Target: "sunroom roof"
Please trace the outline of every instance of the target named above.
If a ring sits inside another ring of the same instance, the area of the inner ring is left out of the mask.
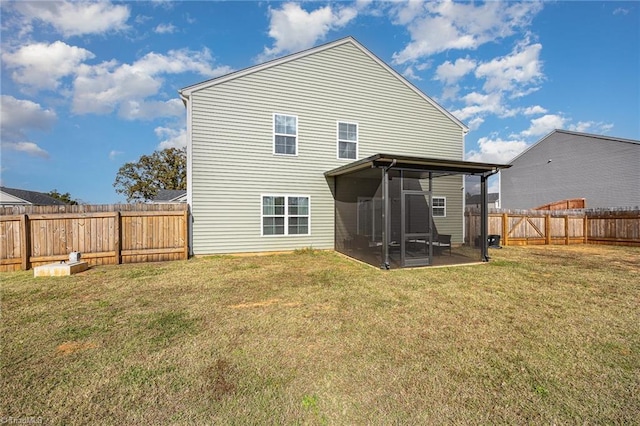
[[[338,176],[351,173],[368,168],[377,167],[390,167],[400,169],[406,169],[436,172],[450,174],[463,174],[476,175],[491,174],[503,169],[511,167],[511,165],[505,164],[484,163],[456,160],[385,154],[375,154],[375,155],[359,160],[353,162],[325,172],[325,176],[329,177]]]

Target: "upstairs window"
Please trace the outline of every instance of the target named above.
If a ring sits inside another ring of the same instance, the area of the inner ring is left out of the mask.
[[[337,147],[339,159],[357,159],[358,143],[358,125],[354,123],[338,122],[338,145]]]
[[[290,115],[274,114],[274,154],[283,155],[290,155],[294,156],[297,155],[297,135],[298,131],[297,124],[297,117]]]
[[[262,198],[262,236],[281,235],[310,235],[310,205],[308,196],[274,195],[264,195]]]
[[[434,197],[432,198],[433,210],[433,217],[446,217],[446,198],[444,197]]]

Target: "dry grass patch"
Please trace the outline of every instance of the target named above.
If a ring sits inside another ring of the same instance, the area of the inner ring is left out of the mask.
[[[33,278],[29,271],[2,274],[2,417],[42,417],[48,424],[111,423],[336,424],[439,423],[634,423],[640,416],[640,249],[634,248],[593,246],[492,249],[490,264],[450,268],[380,271],[333,254],[307,250],[288,255],[233,258],[220,256],[180,262],[96,267],[72,277]]]

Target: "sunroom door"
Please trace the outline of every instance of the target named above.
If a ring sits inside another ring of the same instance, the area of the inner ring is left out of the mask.
[[[432,244],[433,234],[432,230],[433,228],[431,216],[431,193],[427,191],[405,191],[402,192],[401,210],[401,260],[402,266],[424,266],[432,264],[433,251]]]

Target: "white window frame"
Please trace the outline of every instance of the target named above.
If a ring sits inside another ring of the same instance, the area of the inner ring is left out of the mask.
[[[311,236],[311,198],[309,195],[301,194],[296,194],[269,193],[260,195],[260,233],[262,237],[286,237]],[[264,197],[284,197],[285,202],[284,207],[284,215],[264,215]],[[264,217],[284,217],[284,234],[264,234]],[[308,211],[308,215],[289,215],[289,198],[307,198]],[[307,217],[307,224],[308,232],[305,234],[289,234],[289,219],[295,217]]]
[[[272,122],[273,130],[273,155],[282,156],[294,157],[298,155],[299,138],[298,135],[298,125],[299,121],[297,115],[289,114],[277,113],[273,113],[273,124]],[[295,137],[295,154],[280,153],[276,152],[276,136]],[[295,134],[277,133],[276,130],[276,116],[279,116],[291,118],[295,118],[296,122],[295,130]]]
[[[376,210],[378,209],[382,210],[384,206],[380,197],[364,197],[360,196],[356,199],[358,204],[357,211],[357,231],[360,235],[363,219],[365,222],[370,221],[371,225],[371,229],[365,230],[365,235],[369,237],[371,241],[376,241],[377,234],[382,235],[384,224],[380,223],[380,229],[376,229]],[[362,217],[364,213],[367,217],[366,218]],[[362,207],[366,207],[363,213]]]
[[[336,155],[337,159],[351,161],[356,161],[359,157],[359,124],[356,122],[354,122],[339,120],[336,125]],[[346,140],[340,139],[340,124],[355,125],[356,127],[356,141]],[[340,142],[355,143],[355,158],[346,158],[340,156]]]
[[[440,196],[433,196],[432,199],[432,206],[433,218],[437,217],[439,218],[446,217],[446,197]],[[443,205],[441,206],[437,206],[436,207],[435,202],[436,198],[437,200],[441,200],[443,201]],[[443,213],[442,215],[435,215],[436,209],[441,209]]]

